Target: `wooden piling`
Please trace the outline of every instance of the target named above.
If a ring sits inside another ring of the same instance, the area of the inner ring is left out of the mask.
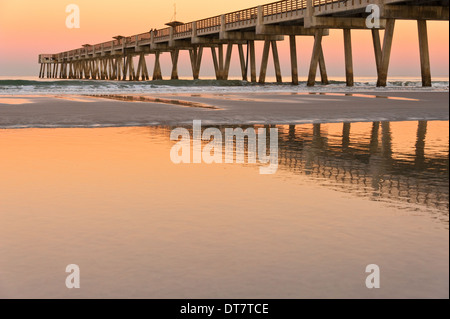
[[[418,28],[419,43],[420,53],[421,73],[422,79],[422,87],[431,87],[432,85],[431,73],[430,62],[429,49],[427,29],[427,20],[417,20]]]
[[[317,29],[315,32],[313,49],[309,72],[307,85],[310,86],[314,86],[315,84],[316,77],[319,59],[321,54],[322,48],[323,29]]]
[[[344,39],[345,59],[346,81],[346,85],[350,87],[355,85],[354,84],[353,62],[352,54],[351,33],[351,29],[343,29]]]
[[[270,47],[270,43],[271,44],[269,40],[266,40],[264,43],[264,47],[263,52],[261,66],[260,72],[259,83],[264,84],[266,79],[266,75],[268,63]]]
[[[379,87],[387,85],[388,67],[389,69],[390,58],[395,25],[395,19],[387,19],[382,50],[382,57],[381,62],[380,73],[378,77],[377,86]]]
[[[290,37],[289,35],[290,45],[290,50],[291,68],[292,84],[294,85],[298,85],[299,83],[298,68],[297,52],[296,41],[296,37],[295,35],[291,35]]]

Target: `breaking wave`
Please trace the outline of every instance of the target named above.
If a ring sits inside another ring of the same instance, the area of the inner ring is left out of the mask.
[[[355,86],[351,88],[345,87],[345,81],[330,81],[329,85],[322,85],[319,83],[313,88],[306,86],[306,82],[301,82],[299,86],[292,86],[287,82],[282,84],[272,83],[268,83],[264,85],[237,80],[220,81],[216,80],[165,80],[136,82],[126,81],[73,80],[36,80],[14,79],[0,79],[0,95],[15,94],[110,94],[137,93],[179,93],[202,92],[279,92],[324,91],[341,91],[345,92],[358,91],[432,91],[449,91],[449,81],[434,81],[432,88],[422,88],[420,80],[395,80],[389,81],[387,88],[376,88],[376,80],[363,80],[355,82]]]

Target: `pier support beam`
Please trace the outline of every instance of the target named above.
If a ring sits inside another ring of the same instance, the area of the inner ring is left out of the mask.
[[[65,79],[66,73],[66,63],[64,60],[61,65],[59,77],[61,79]]]
[[[217,81],[218,80],[220,76],[219,69],[219,65],[217,55],[216,49],[213,47],[211,47],[211,51],[213,62],[215,72],[216,76]]]
[[[83,67],[84,71],[85,79],[90,79],[90,74],[89,61],[85,60],[83,62]]]
[[[270,48],[272,48],[272,52],[274,65],[275,69],[277,83],[282,83],[282,78],[278,50],[276,41],[272,40],[266,40],[264,44],[263,54],[262,59],[260,73],[259,83],[264,84],[266,80],[266,76],[269,56],[270,50]]]
[[[173,51],[171,51],[172,66],[171,79],[173,80],[177,80],[179,79],[178,72],[178,66],[179,54],[179,50],[177,49]]]
[[[309,72],[308,76],[307,85],[310,86],[314,86],[315,84],[318,66],[320,71],[321,79],[321,83],[325,85],[329,84],[328,76],[327,73],[325,60],[322,46],[322,42],[323,36],[328,34],[328,30],[322,29],[316,29],[314,37],[314,43]]]
[[[429,48],[428,41],[427,24],[427,20],[417,20],[419,41],[420,55],[421,68],[422,84],[425,87],[431,87],[432,83],[430,65]]]
[[[146,81],[149,80],[148,72],[145,57],[145,53],[141,53],[140,55],[139,62],[139,68],[140,68],[137,74],[137,80],[139,80],[139,75],[142,81]],[[140,75],[139,73],[140,70]]]
[[[106,80],[110,80],[110,71],[109,73],[110,65],[110,60],[109,58],[105,58],[104,61],[104,75]]]
[[[212,56],[215,69],[216,73],[216,79],[219,80],[227,80],[229,75],[229,70],[231,62],[232,52],[233,48],[233,44],[229,43],[227,46],[227,50],[225,58],[224,55],[224,49],[222,44],[218,45],[218,55],[215,48],[211,47]]]
[[[255,83],[257,82],[256,67],[256,59],[255,46],[255,42],[252,40],[248,42],[249,47],[250,59],[250,66],[251,78],[251,82]]]
[[[123,56],[123,63],[121,64],[122,70],[122,75],[121,80],[124,81],[126,80],[128,72],[128,60],[126,56]]]
[[[110,79],[112,80],[116,80],[117,78],[117,58],[116,60],[113,56],[111,59],[110,68]]]
[[[194,80],[198,80],[200,71],[202,58],[203,54],[203,48],[201,45],[199,48],[195,47],[189,50],[190,56],[191,64],[193,75]]]
[[[129,55],[128,59],[129,61],[128,66],[129,64],[129,81],[134,81],[136,78],[133,55]]]
[[[116,80],[122,80],[123,76],[123,72],[124,68],[123,63],[124,65],[124,58],[121,56],[116,59]]]
[[[386,26],[383,43],[382,52],[381,64],[378,77],[377,86],[379,87],[386,86],[387,84],[388,69],[389,67],[393,36],[394,32],[395,24],[395,19],[388,19],[386,22]]]
[[[105,61],[106,63],[105,59],[101,59],[99,60],[100,68],[100,78],[101,80],[105,80],[106,79],[105,72]]]
[[[231,43],[227,45],[227,50],[226,55],[224,68],[223,73],[223,80],[228,80],[229,74],[229,70],[230,68],[232,55],[233,45],[232,43]]]
[[[158,50],[155,54],[155,60],[153,76],[153,80],[162,80],[162,75],[160,63],[160,54],[161,54]]]
[[[142,54],[140,54],[139,57],[138,63],[135,75],[135,80],[138,81],[141,79],[142,71]]]
[[[276,79],[277,83],[282,83],[282,79],[280,63],[277,45],[277,42],[275,41],[271,41],[272,51],[276,76]]]
[[[247,65],[244,52],[243,46],[242,44],[238,44],[239,57],[240,61],[242,77],[243,82],[248,80],[247,73]]]
[[[73,79],[73,63],[71,60],[69,63],[69,72],[68,77],[69,79]]]
[[[223,73],[224,67],[224,56],[223,45],[219,45],[218,50],[218,57],[219,61],[218,66],[219,67],[218,71],[219,77],[216,79],[220,80],[218,79],[222,80],[224,77]]]
[[[380,74],[381,67],[382,63],[382,50],[379,29],[372,29],[372,37],[374,49],[375,59],[377,72],[377,76],[381,75]]]
[[[109,63],[107,64],[109,65],[108,70],[109,77],[108,78],[109,80],[113,80],[114,70],[114,60],[111,56],[111,58],[108,58]]]
[[[354,84],[353,63],[352,51],[351,34],[351,29],[343,29],[344,38],[345,58],[346,80],[346,85],[350,87],[355,85]]]
[[[93,60],[91,59],[87,61],[89,74],[91,79],[94,80],[96,79],[94,73]]]
[[[266,79],[266,75],[268,63],[269,56],[270,50],[270,41],[265,41],[264,46],[262,58],[261,67],[260,72],[259,83],[264,84]]]
[[[323,48],[321,47],[319,59],[319,68],[321,76],[321,83],[325,85],[329,84],[328,76],[327,74],[326,65],[324,57]]]
[[[316,29],[315,35],[314,38],[314,43],[310,67],[307,84],[309,86],[314,86],[317,72],[317,69],[322,50],[323,29]]]
[[[297,50],[296,45],[296,37],[295,35],[291,35],[290,37],[289,35],[290,44],[290,48],[291,68],[292,84],[295,85],[299,85],[298,68]]]

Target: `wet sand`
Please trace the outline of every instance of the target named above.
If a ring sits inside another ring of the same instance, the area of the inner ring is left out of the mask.
[[[182,125],[189,124],[194,120],[201,120],[206,124],[216,125],[227,124],[287,124],[347,122],[388,121],[449,120],[449,92],[402,92],[398,93],[386,92],[355,93],[241,93],[219,94],[165,94],[139,95],[135,94],[103,96],[76,96],[72,95],[34,96],[18,95],[0,96],[0,128],[43,127],[88,127],[170,125]]]

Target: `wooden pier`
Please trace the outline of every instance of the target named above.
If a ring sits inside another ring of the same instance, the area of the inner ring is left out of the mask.
[[[396,20],[416,20],[418,27],[419,46],[422,82],[423,86],[431,86],[431,78],[427,26],[427,20],[449,20],[449,0],[284,0],[243,10],[126,37],[116,36],[110,41],[94,45],[87,44],[75,50],[53,54],[39,54],[40,71],[39,78],[81,79],[135,81],[158,80],[162,79],[160,60],[161,54],[170,53],[172,64],[171,79],[178,79],[178,60],[180,50],[189,51],[193,78],[198,80],[205,48],[211,50],[217,80],[228,80],[233,49],[238,48],[243,81],[265,83],[270,53],[272,54],[277,82],[282,83],[282,76],[277,43],[289,36],[292,84],[297,85],[299,81],[296,40],[297,36],[314,36],[314,43],[307,82],[308,86],[314,86],[318,70],[320,72],[322,84],[328,84],[328,79],[322,45],[323,38],[329,34],[329,29],[342,29],[344,37],[346,82],[348,86],[354,86],[352,45],[351,33],[352,29],[365,29],[372,38],[378,77],[377,86],[386,86],[387,82],[391,50]],[[374,28],[367,24],[367,18],[372,12],[366,9],[371,5],[377,5],[380,10],[379,24]],[[255,41],[265,42],[258,77],[256,64]],[[156,57],[151,76],[144,56],[152,54]],[[383,40],[380,35],[380,28],[385,30]]]

